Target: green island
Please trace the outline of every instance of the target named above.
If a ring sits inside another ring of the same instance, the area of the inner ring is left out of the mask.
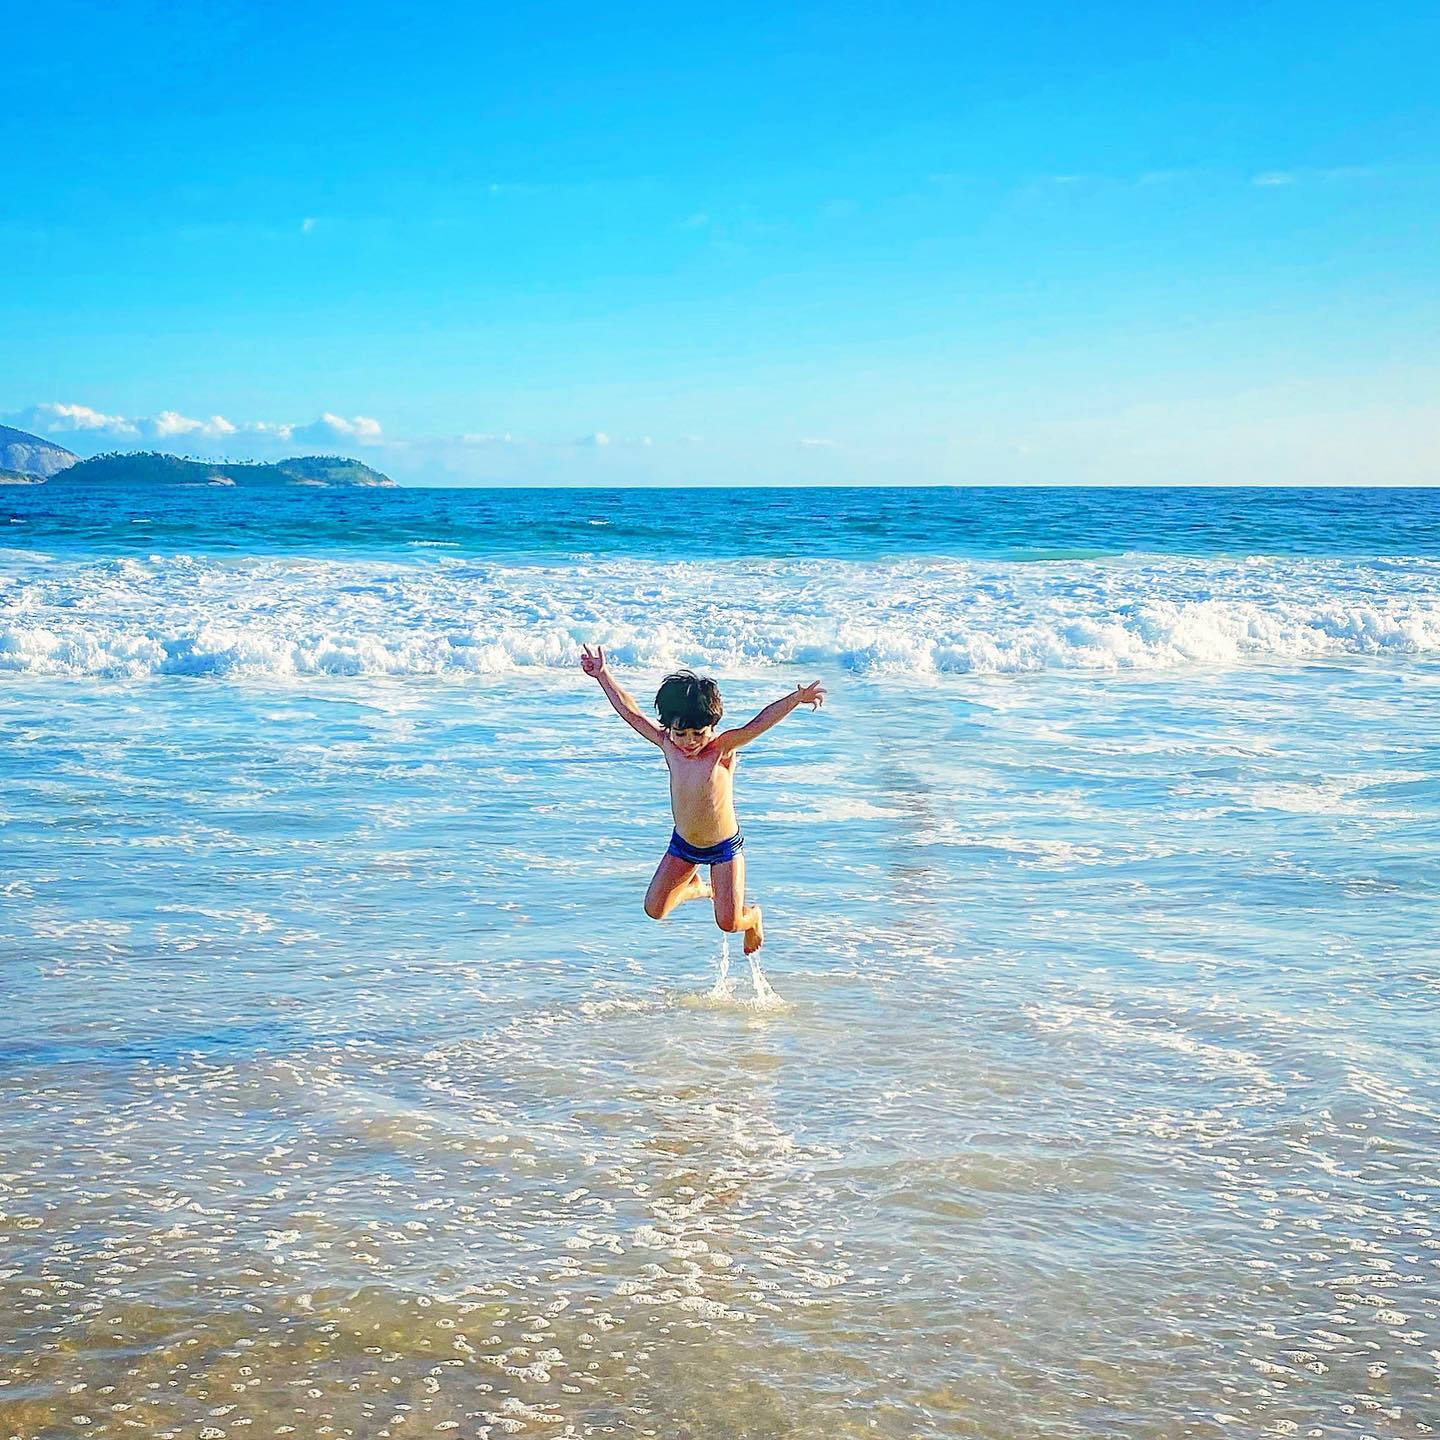
[[[77,462],[49,478],[51,484],[199,485],[247,487],[313,486],[394,487],[393,479],[359,461],[337,456],[300,456],[271,463],[193,460],[156,452],[105,454]]]

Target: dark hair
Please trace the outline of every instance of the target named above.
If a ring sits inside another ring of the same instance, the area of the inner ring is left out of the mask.
[[[681,670],[666,677],[656,694],[655,708],[662,725],[667,729],[702,729],[718,723],[723,714],[724,707],[716,681],[706,677],[701,677],[688,670]]]

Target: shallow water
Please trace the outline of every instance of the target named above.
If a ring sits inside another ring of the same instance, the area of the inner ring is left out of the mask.
[[[949,673],[815,657],[832,702],[793,717],[742,756],[737,791],[776,1003],[757,1006],[738,945],[720,996],[721,942],[702,902],[653,925],[639,902],[669,832],[662,767],[578,674],[520,660],[489,674],[9,672],[0,683],[0,984],[0,1436],[653,1435],[658,1437],[1424,1435],[1440,1414],[1440,1072],[1433,1039],[1440,1010],[1440,657],[1420,648],[1087,668],[1053,660],[1028,673]],[[103,596],[78,571],[104,562],[94,549],[56,561],[94,633],[126,630],[132,580]],[[747,713],[795,681],[796,667],[757,652],[720,675],[732,714]],[[311,625],[310,601],[282,586],[245,600],[275,630]],[[1062,604],[1061,573],[1009,577],[1018,624],[1036,593]],[[202,589],[187,604],[174,587],[174,623],[237,623]]]

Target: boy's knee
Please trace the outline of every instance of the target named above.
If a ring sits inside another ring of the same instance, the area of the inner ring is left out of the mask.
[[[660,901],[647,896],[644,902],[644,911],[649,918],[657,921],[663,919],[665,912]]]
[[[726,914],[717,913],[715,918],[718,927],[728,933],[737,933],[742,929],[741,918],[738,913]]]

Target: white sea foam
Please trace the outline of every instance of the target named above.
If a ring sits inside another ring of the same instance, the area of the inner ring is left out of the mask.
[[[600,641],[616,664],[657,668],[686,664],[735,672],[781,665],[836,666],[857,673],[927,675],[1075,670],[1147,670],[1371,654],[1440,654],[1440,562],[1209,560],[1143,558],[1101,562],[704,562],[661,565],[630,559],[571,565],[510,566],[422,554],[409,562],[280,558],[210,560],[184,556],[74,561],[9,551],[0,578],[0,670],[71,676],[469,676],[573,665],[579,643]]]

